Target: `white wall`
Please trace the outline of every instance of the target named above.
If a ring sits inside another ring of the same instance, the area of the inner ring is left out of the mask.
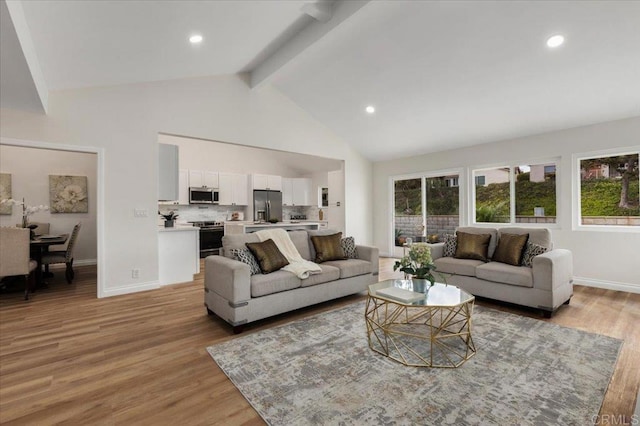
[[[392,240],[390,180],[392,176],[421,172],[457,168],[462,168],[468,177],[470,168],[501,164],[529,164],[538,160],[543,161],[552,158],[560,158],[557,176],[559,189],[557,226],[551,230],[555,247],[566,248],[573,252],[576,283],[640,292],[640,276],[637,265],[640,255],[640,232],[615,232],[572,230],[572,155],[579,153],[619,148],[638,146],[640,131],[640,117],[628,119],[483,145],[429,154],[421,156],[374,164],[374,243],[384,252],[390,252]],[[468,197],[469,181],[461,177],[461,197]],[[467,205],[461,215],[463,225],[470,219]]]
[[[12,197],[16,199],[25,199],[27,205],[50,205],[49,184],[49,175],[60,175],[87,176],[89,213],[52,213],[48,211],[41,211],[30,216],[30,220],[37,222],[50,222],[50,234],[70,233],[76,223],[82,222],[82,227],[74,251],[74,264],[96,264],[96,196],[97,192],[96,183],[96,154],[19,147],[0,145],[0,172],[12,174]],[[21,206],[13,206],[12,215],[0,215],[0,226],[13,226],[21,222],[22,216]]]
[[[49,95],[49,115],[6,109],[0,110],[0,137],[51,143],[94,147],[104,150],[104,221],[97,226],[103,229],[102,253],[99,258],[103,283],[99,283],[99,295],[106,296],[158,287],[157,200],[157,173],[158,133],[166,133],[323,156],[330,152],[333,158],[345,160],[347,196],[359,200],[346,212],[347,229],[357,240],[366,243],[372,240],[371,191],[372,164],[271,86],[250,91],[243,76],[235,75],[54,92]],[[145,209],[150,213],[148,218],[134,217],[134,209]],[[132,279],[132,268],[140,268],[140,278]]]

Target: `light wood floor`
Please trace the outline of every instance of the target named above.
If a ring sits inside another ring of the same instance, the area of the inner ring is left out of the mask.
[[[205,424],[263,424],[260,418],[207,354],[207,346],[233,337],[230,327],[217,318],[208,316],[203,305],[203,279],[202,274],[193,282],[147,292],[102,299],[96,299],[95,267],[78,267],[74,284],[68,286],[59,271],[48,289],[37,292],[28,303],[23,301],[20,292],[0,295],[0,424],[46,424],[62,423],[75,425],[170,424],[194,425]],[[640,295],[576,286],[571,304],[562,308],[550,322],[623,339],[625,343],[600,414],[624,415],[630,422],[640,381]],[[360,300],[365,296],[357,295],[274,318],[247,327],[247,333]],[[482,305],[536,317],[536,313],[500,306],[484,301],[478,301]],[[381,279],[393,276],[390,259],[381,259]]]

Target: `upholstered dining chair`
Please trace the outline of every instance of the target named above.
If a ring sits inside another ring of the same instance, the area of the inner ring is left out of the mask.
[[[25,300],[29,299],[29,291],[33,283],[33,275],[31,272],[35,270],[37,266],[37,262],[30,259],[30,230],[26,228],[4,227],[0,227],[0,278],[11,276],[24,276],[25,280]]]
[[[42,264],[45,265],[46,270],[48,273],[48,266],[52,264],[58,264],[62,263],[66,264],[65,276],[68,283],[71,284],[75,276],[73,269],[73,252],[76,241],[82,224],[79,222],[74,227],[68,242],[66,250],[44,252],[42,258]]]

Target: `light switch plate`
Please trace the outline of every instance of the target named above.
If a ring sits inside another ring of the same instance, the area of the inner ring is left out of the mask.
[[[134,209],[134,217],[142,218],[143,217],[148,217],[148,210],[146,209]]]

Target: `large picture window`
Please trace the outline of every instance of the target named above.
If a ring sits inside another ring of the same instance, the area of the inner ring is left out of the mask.
[[[557,197],[556,176],[557,165],[555,161],[549,162],[473,170],[475,218],[475,223],[543,223],[547,224],[556,222]]]
[[[578,162],[580,183],[579,188],[579,204],[580,224],[590,226],[640,226],[640,213],[639,200],[640,196],[639,165],[639,152],[633,152],[604,156],[579,158]]]

